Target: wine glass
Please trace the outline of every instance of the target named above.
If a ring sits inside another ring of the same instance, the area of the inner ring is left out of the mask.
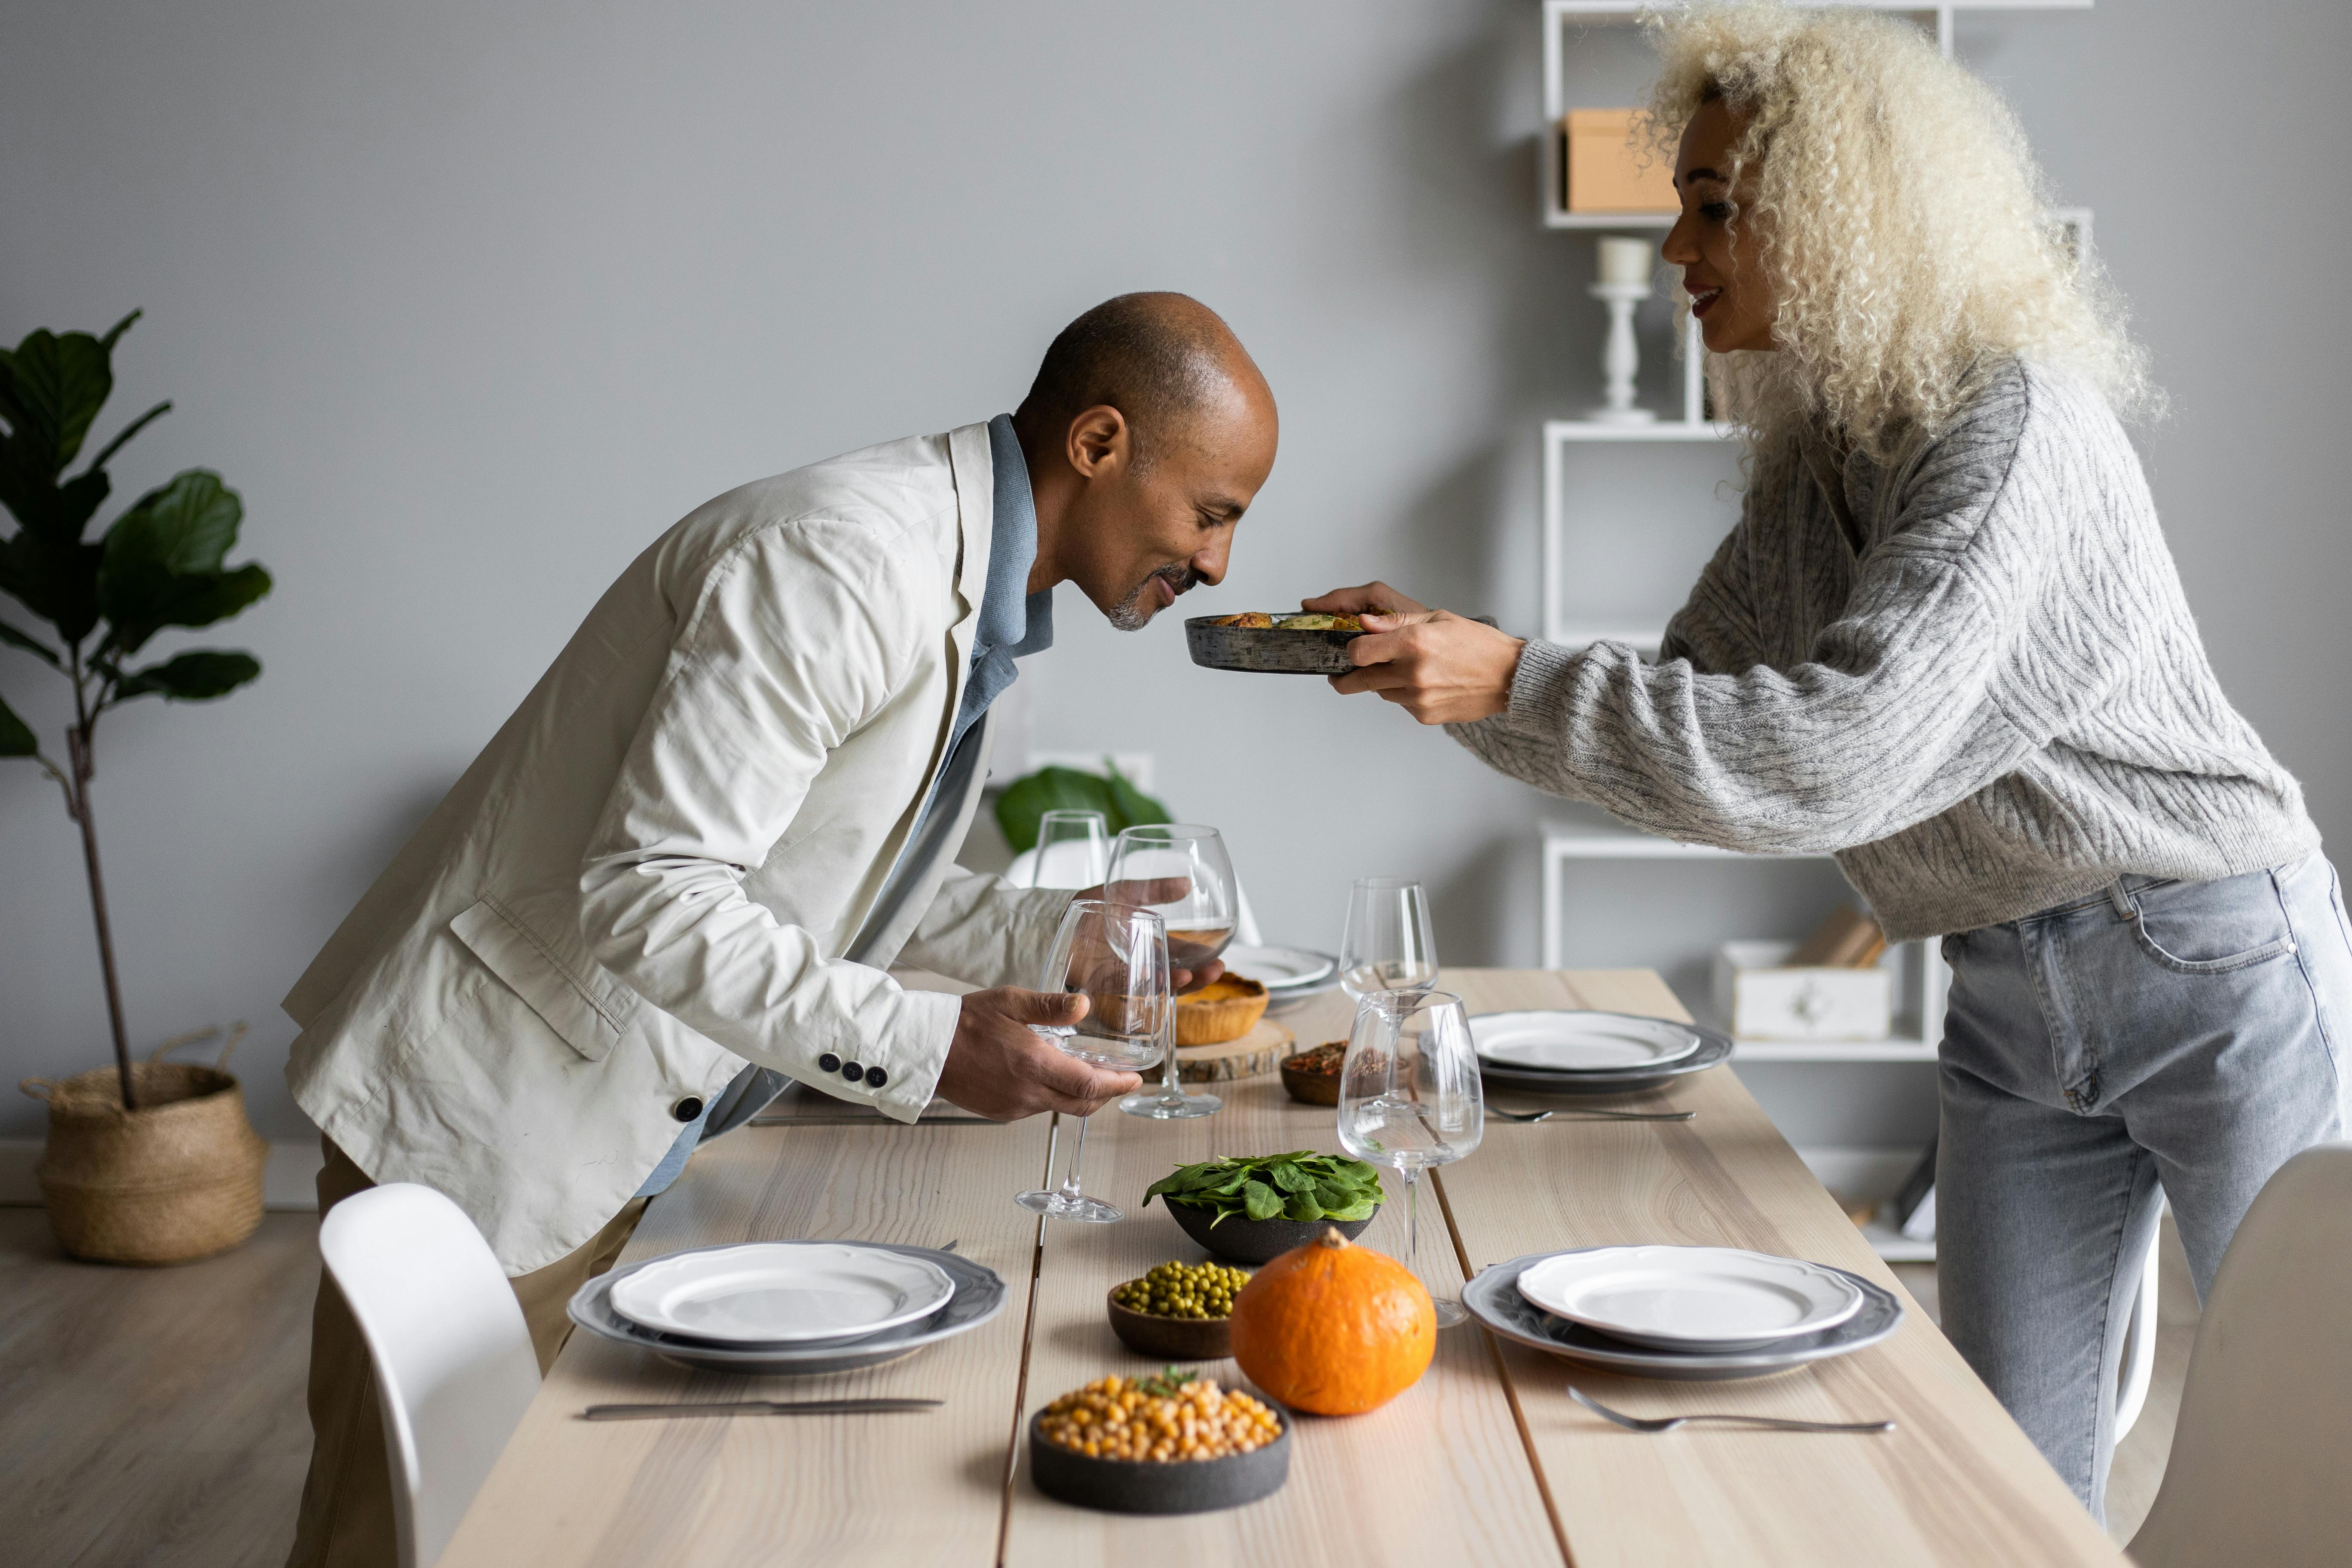
[[[1171,963],[1175,969],[1196,971],[1218,955],[1232,940],[1238,918],[1234,877],[1223,838],[1214,827],[1181,824],[1134,826],[1122,831],[1113,847],[1107,893],[1159,912],[1166,926]],[[1222,1100],[1214,1095],[1186,1095],[1180,1087],[1171,1006],[1162,1085],[1158,1091],[1140,1090],[1120,1100],[1121,1111],[1159,1120],[1210,1115],[1221,1108]]]
[[[1349,1155],[1399,1171],[1406,1183],[1408,1222],[1407,1266],[1419,1274],[1416,1194],[1420,1172],[1462,1159],[1476,1149],[1483,1133],[1485,1111],[1478,1063],[1465,1008],[1459,997],[1441,991],[1372,991],[1361,995],[1342,1069],[1338,1114],[1338,1136]],[[1437,1325],[1448,1328],[1465,1321],[1465,1312],[1454,1295],[1433,1292]]]
[[[1059,924],[1039,989],[1055,994],[1084,994],[1088,999],[1087,1014],[1075,1025],[1031,1025],[1066,1054],[1097,1066],[1138,1071],[1159,1061],[1164,1036],[1172,1035],[1172,992],[1165,927],[1159,915],[1150,910],[1097,900],[1073,900]],[[1078,1135],[1066,1173],[1058,1189],[1021,1192],[1014,1202],[1046,1217],[1111,1224],[1125,1216],[1115,1205],[1083,1194],[1080,1184],[1087,1119],[1078,1118]]]
[[[1406,879],[1371,878],[1354,881],[1339,959],[1343,991],[1357,999],[1379,991],[1426,992],[1437,982],[1438,962],[1427,898],[1421,882]]]
[[[1105,814],[1093,810],[1055,809],[1041,816],[1028,886],[1036,889],[1087,889],[1101,886],[1106,879],[1108,858],[1108,839]]]

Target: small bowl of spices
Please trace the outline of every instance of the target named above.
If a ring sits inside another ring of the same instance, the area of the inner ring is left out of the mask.
[[[1222,1359],[1230,1355],[1229,1317],[1234,1298],[1251,1277],[1248,1271],[1211,1261],[1194,1265],[1174,1260],[1157,1266],[1144,1276],[1115,1287],[1108,1294],[1107,1305],[1111,1326],[1122,1342],[1141,1354],[1157,1358],[1192,1361]]]
[[[1278,1408],[1251,1395],[1172,1367],[1142,1380],[1107,1376],[1055,1399],[1032,1419],[1028,1445],[1032,1480],[1043,1494],[1081,1507],[1133,1514],[1178,1514],[1238,1506],[1270,1495],[1286,1482],[1290,1444],[1288,1424]]]
[[[1341,1070],[1347,1049],[1346,1040],[1329,1042],[1283,1059],[1280,1068],[1283,1084],[1293,1099],[1310,1105],[1336,1107],[1339,1101]]]

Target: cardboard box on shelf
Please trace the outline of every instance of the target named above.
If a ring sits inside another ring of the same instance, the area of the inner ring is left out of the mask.
[[[1647,213],[1677,211],[1680,204],[1673,184],[1671,162],[1636,142],[1638,110],[1627,109],[1580,109],[1568,111],[1559,128],[1564,143],[1562,205],[1571,213]]]

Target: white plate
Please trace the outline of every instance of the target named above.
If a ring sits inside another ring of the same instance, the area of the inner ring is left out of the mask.
[[[1485,1061],[1510,1068],[1575,1072],[1617,1072],[1662,1066],[1685,1058],[1699,1049],[1702,1038],[1691,1030],[1664,1020],[1600,1012],[1546,1010],[1489,1014],[1473,1017],[1469,1022],[1477,1054]]]
[[[1265,984],[1271,993],[1314,984],[1331,976],[1338,963],[1333,956],[1307,950],[1288,947],[1232,945],[1221,955],[1227,968]]]
[[[1730,1248],[1644,1246],[1595,1248],[1556,1255],[1525,1268],[1516,1279],[1520,1294],[1546,1311],[1636,1345],[1664,1349],[1726,1352],[1759,1348],[1790,1338],[1818,1333],[1850,1319],[1864,1303],[1861,1290],[1838,1272],[1806,1261]]]
[[[954,1293],[954,1284],[943,1268],[925,1258],[852,1244],[803,1242],[754,1244],[684,1253],[647,1264],[613,1286],[613,1310],[645,1328],[709,1342],[769,1345],[848,1341],[917,1321],[940,1309]]]

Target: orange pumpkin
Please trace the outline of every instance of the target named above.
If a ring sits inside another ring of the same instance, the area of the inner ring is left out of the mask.
[[[1260,1268],[1234,1301],[1230,1317],[1231,1351],[1243,1371],[1265,1391],[1285,1405],[1319,1415],[1352,1415],[1377,1408],[1416,1382],[1432,1362],[1435,1346],[1435,1315],[1431,1298],[1420,1280],[1401,1263],[1379,1252],[1354,1246],[1335,1227],[1315,1241],[1284,1254]]]

